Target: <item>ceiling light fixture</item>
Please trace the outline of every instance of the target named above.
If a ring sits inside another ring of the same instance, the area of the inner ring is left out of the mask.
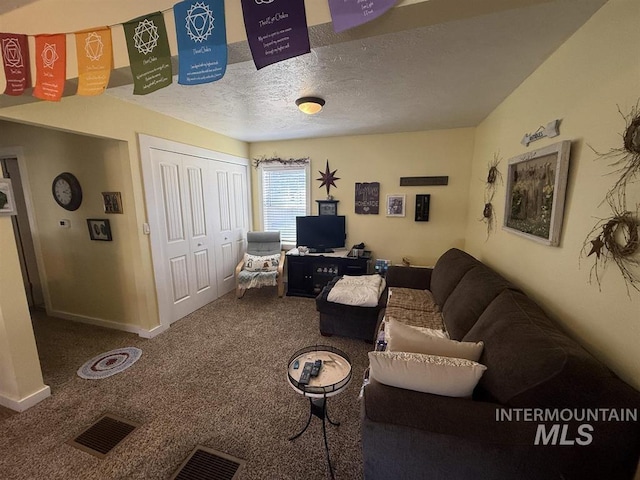
[[[317,97],[303,97],[296,100],[296,104],[300,110],[306,114],[311,115],[315,114],[321,111],[325,104],[325,100],[321,98]]]

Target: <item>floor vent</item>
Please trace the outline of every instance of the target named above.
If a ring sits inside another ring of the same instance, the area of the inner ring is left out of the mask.
[[[240,467],[246,462],[225,454],[202,446],[197,446],[169,480],[235,480]]]
[[[67,443],[85,452],[100,458],[104,458],[112,449],[140,425],[111,414],[106,414],[78,436]]]

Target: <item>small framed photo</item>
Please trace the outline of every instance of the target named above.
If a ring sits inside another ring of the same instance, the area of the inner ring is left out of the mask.
[[[318,204],[318,215],[337,215],[337,206],[338,200],[316,200]]]
[[[386,217],[404,217],[405,215],[406,195],[391,194],[393,195],[387,195],[386,212]]]
[[[110,223],[108,219],[87,219],[87,222],[91,240],[102,241],[112,241],[112,235],[110,227]]]
[[[4,216],[17,215],[16,206],[12,187],[11,180],[7,178],[0,178],[0,216]]]
[[[102,192],[104,209],[104,213],[111,214],[123,214],[122,203],[121,192]]]

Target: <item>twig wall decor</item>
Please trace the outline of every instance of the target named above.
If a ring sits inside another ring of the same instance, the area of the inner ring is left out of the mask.
[[[501,159],[498,153],[494,153],[494,158],[488,165],[488,171],[487,178],[485,182],[484,205],[482,217],[480,220],[486,224],[487,228],[487,240],[495,228],[495,222],[494,209],[492,203],[496,190],[498,184],[503,185],[503,178],[501,173],[498,169]]]
[[[639,233],[640,223],[637,204],[634,213],[627,206],[627,187],[640,176],[640,102],[637,102],[628,115],[624,115],[618,106],[619,112],[625,121],[626,127],[622,136],[623,142],[622,147],[611,149],[603,154],[588,146],[601,158],[611,160],[609,165],[617,169],[612,173],[620,175],[613,186],[607,193],[603,202],[607,202],[611,209],[612,214],[608,217],[599,220],[591,230],[583,243],[581,254],[588,257],[595,254],[595,260],[590,272],[589,282],[595,279],[600,288],[601,282],[600,274],[610,260],[616,264],[622,275],[629,295],[629,286],[640,293],[640,278],[636,270],[640,267],[640,259],[634,256],[640,245]],[[586,253],[590,246],[589,254]]]
[[[284,159],[274,156],[269,158],[264,155],[253,159],[253,166],[257,169],[260,165],[265,164],[269,164],[278,163],[282,165],[304,165],[310,162],[309,157],[297,159],[289,158],[291,159]]]

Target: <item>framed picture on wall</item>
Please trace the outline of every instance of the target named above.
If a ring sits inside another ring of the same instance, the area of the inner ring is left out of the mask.
[[[0,178],[0,216],[4,216],[15,215],[17,214],[14,196],[12,186],[11,180],[7,178]]]
[[[100,241],[112,241],[112,235],[110,227],[110,223],[108,219],[87,219],[87,222],[91,240]]]
[[[406,196],[397,194],[391,194],[387,195],[386,210],[386,216],[391,217],[405,217]]]
[[[567,140],[511,158],[508,163],[508,174],[503,229],[550,246],[559,245],[564,210],[565,196],[568,174],[570,149],[571,142]]]
[[[123,213],[121,193],[119,192],[102,192],[104,211],[104,213],[111,214],[121,214]]]
[[[429,221],[430,195],[431,194],[416,194],[415,221],[418,222],[424,222]]]
[[[337,215],[337,206],[338,200],[315,200],[318,204],[318,215]]]

